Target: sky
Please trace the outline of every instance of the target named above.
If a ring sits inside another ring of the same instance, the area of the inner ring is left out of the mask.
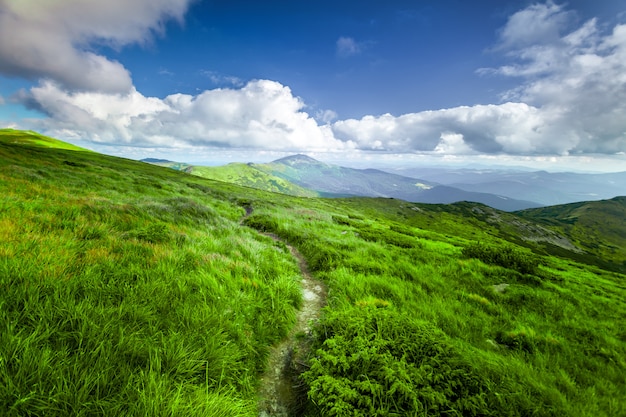
[[[351,166],[494,165],[528,166],[553,171],[626,171],[626,4],[623,0],[540,2],[517,0],[343,1],[143,0],[0,0],[0,126],[34,130],[104,153],[136,159],[155,157],[210,166],[228,162],[263,162],[301,152],[325,161]]]

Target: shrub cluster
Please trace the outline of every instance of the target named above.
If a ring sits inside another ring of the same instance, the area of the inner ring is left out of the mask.
[[[491,246],[480,243],[474,243],[463,248],[462,255],[467,258],[473,258],[478,259],[487,264],[495,265],[514,270],[522,274],[534,274],[538,271],[539,259],[531,254],[520,251],[510,246],[498,246],[500,247]]]
[[[302,376],[309,386],[309,397],[315,409],[311,411],[311,415],[337,416],[444,415],[476,415],[490,408],[485,402],[486,387],[470,364],[463,361],[443,333],[428,324],[411,319],[389,307],[360,305],[346,311],[329,313],[322,326],[327,336],[310,361],[311,368]]]

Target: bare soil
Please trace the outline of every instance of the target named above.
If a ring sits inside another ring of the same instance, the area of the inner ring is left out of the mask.
[[[296,323],[286,338],[271,348],[265,372],[262,377],[258,403],[259,417],[288,417],[301,415],[306,401],[306,388],[298,377],[306,368],[305,360],[308,355],[313,338],[312,331],[313,326],[319,319],[327,298],[327,291],[325,285],[310,274],[306,260],[298,250],[273,234],[263,233],[267,236],[284,243],[296,261],[301,273],[301,286],[303,303],[297,314]],[[252,214],[253,209],[248,205],[244,219]]]
[[[306,262],[300,253],[293,247],[285,243],[292,254],[296,259],[302,275],[301,283],[303,299],[303,304],[297,315],[297,320],[288,337],[272,348],[266,369],[261,381],[259,412],[259,417],[283,417],[300,415],[306,399],[306,390],[299,378],[300,373],[307,367],[304,361],[310,348],[312,337],[311,333],[313,325],[319,318],[326,301],[326,288],[321,282],[310,275]]]

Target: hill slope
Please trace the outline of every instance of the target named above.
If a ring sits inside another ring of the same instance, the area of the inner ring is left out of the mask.
[[[358,198],[343,199],[299,198],[246,188],[148,164],[91,153],[17,144],[9,137],[0,139],[0,374],[0,409],[11,415],[127,415],[131,416],[192,415],[258,416],[257,393],[271,346],[284,339],[292,327],[302,298],[299,267],[286,246],[271,237],[279,237],[297,248],[307,261],[310,274],[328,285],[328,307],[312,332],[298,335],[308,348],[291,356],[293,369],[301,374],[298,415],[320,416],[359,415],[612,416],[625,414],[626,335],[621,318],[626,317],[625,275],[575,260],[548,255],[511,229],[543,235],[550,231],[559,239],[560,219],[555,226],[477,204],[431,205],[384,199]],[[584,246],[592,243],[581,235],[574,244]]]
[[[516,214],[526,219],[555,228],[574,242],[587,253],[593,255],[594,258],[601,259],[613,264],[613,269],[617,268],[626,273],[626,197],[617,197],[610,200],[574,203],[522,211]]]
[[[322,196],[334,198],[352,196],[364,196],[402,199],[407,201],[437,204],[444,204],[462,201],[476,201],[504,211],[512,211],[541,206],[537,203],[486,193],[466,191],[461,189],[419,180],[374,169],[361,170],[323,163],[305,155],[292,155],[267,164],[241,163],[232,163],[217,167],[194,166],[166,161],[145,161],[158,165],[181,170],[206,178],[223,181],[267,191],[275,192],[297,196]]]
[[[394,174],[374,169],[361,170],[323,163],[304,155],[294,155],[266,164],[255,164],[254,167],[269,174],[283,178],[296,184],[328,196],[361,196],[395,198],[413,202],[440,203],[448,203],[466,200],[480,202],[502,210],[510,211],[539,206],[539,204],[485,193],[470,192],[425,181]]]
[[[61,141],[57,139],[45,136],[33,131],[24,131],[6,128],[7,129],[0,129],[0,140],[10,143],[43,147],[47,148],[60,149],[91,152],[91,151],[66,142]]]
[[[193,166],[188,169],[187,172],[202,177],[254,188],[261,190],[286,194],[297,196],[309,197],[320,196],[317,192],[297,185],[289,181],[258,169],[254,164],[231,163],[225,166],[215,167]]]

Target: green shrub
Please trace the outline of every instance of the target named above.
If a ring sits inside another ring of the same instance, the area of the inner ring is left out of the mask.
[[[311,368],[302,376],[309,386],[309,398],[316,409],[310,414],[334,416],[444,415],[476,415],[489,408],[485,402],[486,388],[470,365],[462,360],[444,334],[430,325],[407,317],[390,308],[381,308],[374,304],[359,303],[357,307],[341,312],[331,312],[320,327],[327,336],[310,361]]]
[[[245,219],[243,223],[247,226],[257,230],[264,233],[273,232],[275,233],[278,229],[278,224],[276,220],[267,215],[255,215],[250,216]]]
[[[367,241],[374,242],[384,242],[384,243],[402,248],[411,248],[419,246],[417,240],[400,233],[387,229],[369,230],[361,229],[358,236]]]
[[[522,274],[536,274],[539,264],[539,259],[531,254],[523,252],[510,246],[491,246],[480,243],[475,243],[463,248],[462,255],[467,258],[473,258],[478,259],[487,264],[500,266],[517,271]]]

